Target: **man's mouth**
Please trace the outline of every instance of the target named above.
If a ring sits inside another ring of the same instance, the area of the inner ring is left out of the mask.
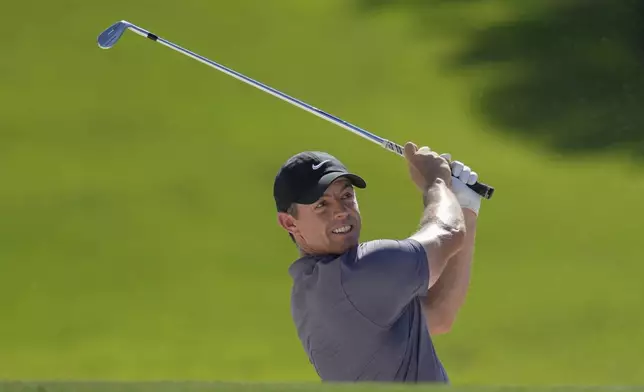
[[[337,234],[346,234],[352,231],[353,229],[353,225],[346,225],[332,230],[332,233]]]

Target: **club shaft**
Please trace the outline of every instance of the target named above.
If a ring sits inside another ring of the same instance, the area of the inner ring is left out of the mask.
[[[140,35],[153,40],[176,51],[186,55],[246,83],[305,110],[317,116],[333,123],[384,147],[389,141],[382,138],[361,128],[295,98],[281,92],[271,87],[218,63],[173,43],[155,35],[135,25],[128,26],[128,28]],[[392,151],[402,156],[402,146],[398,145],[396,150]]]
[[[295,98],[281,92],[271,87],[191,51],[158,36],[148,31],[128,22],[128,29],[144,37],[148,38],[211,67],[216,69],[252,86],[257,88],[328,121],[333,123],[386,149],[400,156],[404,156],[402,146],[374,134]],[[487,185],[478,182],[468,186],[484,198],[491,198],[494,189]]]

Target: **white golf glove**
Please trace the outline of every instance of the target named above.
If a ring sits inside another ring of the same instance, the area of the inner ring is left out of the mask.
[[[449,153],[441,154],[441,156],[450,162],[452,173],[452,190],[457,198],[461,207],[472,210],[478,216],[481,203],[481,196],[469,188],[467,185],[471,185],[477,182],[478,178],[478,173],[472,170],[470,167],[459,161],[451,161],[451,156]]]

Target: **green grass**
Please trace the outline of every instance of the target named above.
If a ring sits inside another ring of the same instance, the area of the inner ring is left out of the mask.
[[[455,384],[616,385],[644,383],[644,363],[641,359],[644,292],[640,246],[643,181],[640,166],[617,149],[570,157],[492,126],[474,107],[478,90],[521,73],[507,64],[462,70],[445,68],[445,61],[467,44],[468,32],[511,17],[505,2],[427,9],[422,30],[413,11],[394,8],[368,14],[347,0],[261,2],[257,1],[164,3],[115,1],[105,8],[85,1],[42,3],[34,14],[31,2],[14,2],[16,10],[31,16],[4,21],[11,34],[0,34],[3,57],[0,75],[0,175],[0,379],[164,380],[173,379],[274,382],[306,382],[318,380],[301,348],[290,319],[288,266],[297,254],[276,223],[271,192],[275,171],[288,156],[303,149],[329,150],[366,178],[370,187],[359,195],[365,225],[363,238],[403,237],[415,230],[420,214],[420,199],[407,176],[403,160],[354,135],[212,69],[130,33],[114,48],[104,52],[95,45],[96,34],[113,22],[125,18],[168,39],[396,142],[414,140],[469,163],[498,191],[493,199],[483,203],[471,290],[452,333],[436,338],[437,350]]]
[[[259,383],[191,382],[146,382],[126,383],[112,382],[108,383],[90,382],[52,382],[48,383],[26,382],[15,382],[11,383],[0,384],[0,392],[135,392],[208,392],[212,391],[237,392],[256,391],[273,392],[302,392],[339,391],[364,392],[371,391],[394,392],[417,391],[435,391],[448,390],[456,392],[562,392],[566,391],[577,392],[632,392],[644,390],[644,387],[628,386],[588,386],[584,387],[576,386],[533,387],[519,386],[490,386],[486,387],[476,386],[450,386],[425,384],[409,385],[380,383],[338,384],[303,383],[297,384],[274,383],[270,384]]]

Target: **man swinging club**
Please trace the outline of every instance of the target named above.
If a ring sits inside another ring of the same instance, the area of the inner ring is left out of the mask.
[[[477,182],[478,174],[459,161],[450,162],[449,154],[439,155],[426,147],[418,148],[414,143],[406,143],[404,153],[411,178],[422,194],[424,208],[419,228],[410,237],[400,240],[388,239],[360,242],[361,218],[354,188],[366,188],[366,182],[359,176],[350,172],[338,159],[324,152],[304,152],[291,157],[281,168],[275,179],[274,192],[279,224],[287,231],[299,249],[300,256],[288,269],[293,281],[291,304],[292,315],[301,343],[322,381],[450,382],[434,348],[431,336],[448,332],[465,297],[469,282],[480,196],[465,185]]]

